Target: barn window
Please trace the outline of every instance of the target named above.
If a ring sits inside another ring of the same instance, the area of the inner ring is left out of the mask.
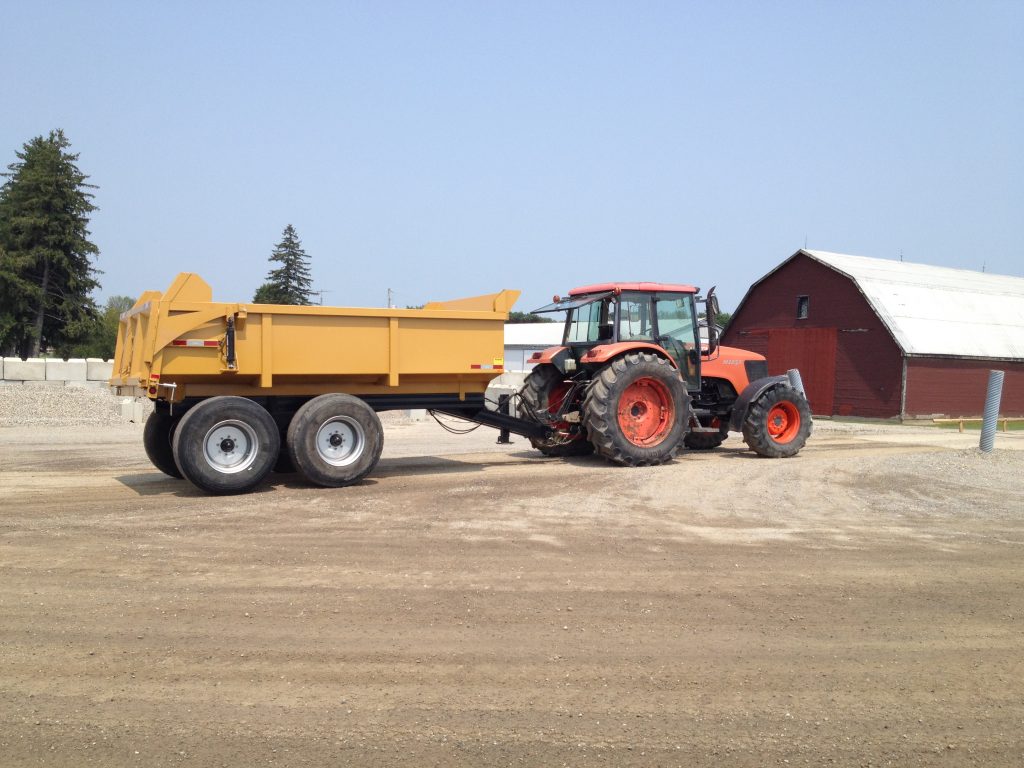
[[[797,300],[796,319],[800,320],[808,318],[809,312],[809,297],[805,295],[803,296],[798,296]]]

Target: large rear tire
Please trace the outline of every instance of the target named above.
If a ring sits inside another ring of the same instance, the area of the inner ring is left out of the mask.
[[[173,451],[176,464],[184,477],[201,489],[213,494],[232,494],[250,491],[263,481],[276,462],[280,446],[279,431],[272,417],[263,407],[244,397],[221,396],[204,400],[192,408],[181,419],[173,436]]]
[[[762,457],[784,458],[796,455],[806,442],[812,430],[812,419],[809,405],[805,397],[788,385],[778,385],[762,394],[750,404],[743,426],[743,437],[748,446]]]
[[[378,462],[383,448],[383,430],[378,416],[365,401],[347,394],[326,394],[315,398],[302,406],[294,416],[288,428],[287,441],[288,452],[295,467],[309,482],[325,487],[341,487],[356,483],[368,474]]]
[[[143,443],[146,454],[155,468],[167,475],[179,479],[183,477],[174,460],[172,443],[174,433],[180,419],[158,411],[153,411],[148,417],[144,427],[143,438]]]
[[[656,465],[672,460],[678,451],[688,419],[689,398],[679,374],[665,358],[646,353],[630,353],[613,361],[604,367],[591,385],[585,400],[585,423],[592,443],[599,454],[619,464],[631,466]]]
[[[555,415],[561,407],[563,399],[571,391],[571,386],[566,383],[562,374],[553,365],[543,364],[535,367],[527,376],[522,391],[522,397],[526,408],[537,414]],[[575,432],[571,432],[573,426],[567,422],[556,422],[550,426],[570,434],[569,438],[554,436],[544,439],[530,437],[530,442],[533,447],[548,456],[559,457],[591,454],[594,449],[588,439],[584,428],[580,424]]]

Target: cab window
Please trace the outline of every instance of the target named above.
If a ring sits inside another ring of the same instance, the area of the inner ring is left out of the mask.
[[[619,341],[629,341],[634,340],[653,341],[653,333],[651,317],[651,298],[647,296],[634,296],[624,295],[621,300],[619,314]]]

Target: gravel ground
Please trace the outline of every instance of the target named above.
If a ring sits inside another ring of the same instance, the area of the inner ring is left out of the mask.
[[[121,416],[121,404],[124,398],[114,396],[107,388],[39,385],[0,385],[0,427],[65,425],[86,426],[110,426],[125,423],[130,420]],[[144,413],[148,414],[150,406],[146,402]]]
[[[595,458],[545,460],[521,438],[499,446],[493,429],[451,436],[434,423],[385,415],[385,454],[371,477],[353,487],[322,490],[286,473],[245,497],[210,497],[153,469],[141,448],[142,424],[67,426],[25,391],[2,398],[6,414],[18,413],[19,425],[0,429],[0,766],[444,766],[518,765],[617,766],[1024,766],[1024,517],[1024,433],[999,434],[994,454],[980,455],[975,435],[927,427],[819,422],[806,448],[793,460],[758,459],[732,435],[719,451],[689,452],[665,467],[621,469]],[[110,404],[98,394],[55,390],[60,409],[78,400],[90,419]]]

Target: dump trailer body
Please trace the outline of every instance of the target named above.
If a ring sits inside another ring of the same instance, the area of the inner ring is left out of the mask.
[[[504,323],[520,292],[511,290],[455,301],[427,303],[422,309],[349,308],[213,302],[210,286],[194,273],[181,273],[166,292],[148,291],[121,317],[111,384],[119,393],[146,397],[172,404],[194,399],[230,395],[252,398],[291,396],[307,398],[323,394],[342,392],[362,397],[377,410],[479,400],[489,381],[503,371]]]

